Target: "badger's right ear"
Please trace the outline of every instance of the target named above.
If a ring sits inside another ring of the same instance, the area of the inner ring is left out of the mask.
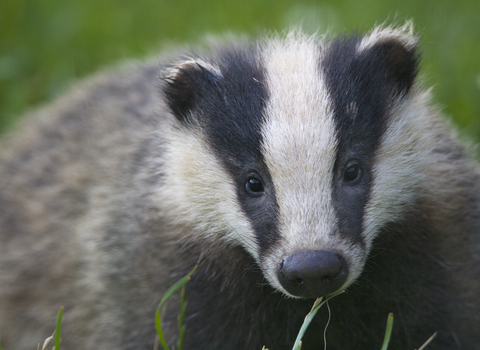
[[[167,103],[172,112],[180,122],[186,125],[191,125],[194,117],[193,110],[199,107],[204,96],[212,96],[213,90],[217,89],[217,84],[222,75],[220,69],[209,63],[197,59],[184,61],[179,63],[167,71],[163,80],[165,81],[163,88]]]

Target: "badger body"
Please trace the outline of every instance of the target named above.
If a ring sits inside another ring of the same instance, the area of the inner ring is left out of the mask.
[[[409,25],[402,28],[377,28],[367,35],[335,38],[309,37],[297,32],[252,43],[235,43],[190,56],[138,64],[93,78],[51,105],[33,113],[2,143],[0,164],[0,328],[2,344],[6,349],[30,349],[51,334],[58,306],[65,306],[61,341],[66,349],[152,349],[155,338],[153,319],[155,308],[166,289],[198,264],[198,268],[187,286],[186,349],[290,349],[314,298],[346,290],[320,311],[305,335],[302,349],[320,349],[325,345],[331,349],[379,349],[383,339],[385,319],[391,311],[395,316],[391,348],[418,348],[436,331],[432,349],[476,349],[480,343],[480,304],[479,170],[471,152],[430,102],[430,96],[416,80],[418,61],[416,42]],[[164,313],[168,341],[174,343],[176,336],[176,305],[173,301]]]

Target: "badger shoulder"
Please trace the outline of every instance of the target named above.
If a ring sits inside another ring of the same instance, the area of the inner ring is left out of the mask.
[[[30,112],[3,138],[0,150],[0,270],[0,316],[0,325],[3,346],[22,349],[34,346],[53,331],[48,320],[54,320],[58,307],[63,305],[69,310],[65,327],[74,329],[65,345],[89,335],[86,345],[96,341],[110,349],[112,338],[105,335],[115,331],[114,312],[105,312],[104,304],[108,303],[107,275],[115,275],[108,249],[102,252],[100,247],[107,238],[107,232],[114,232],[122,210],[127,210],[129,198],[126,192],[135,174],[139,171],[137,167],[154,128],[162,128],[169,118],[159,92],[160,66],[157,60],[144,63],[136,62],[114,68],[75,84],[68,93],[52,103]],[[103,326],[107,321],[112,327]]]

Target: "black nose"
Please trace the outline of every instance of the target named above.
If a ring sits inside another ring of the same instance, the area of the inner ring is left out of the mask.
[[[323,250],[318,250],[314,251],[305,251],[293,254],[283,259],[279,266],[277,274],[280,282],[287,292],[297,297],[310,298],[315,298],[328,295],[338,290],[344,283],[348,276],[348,266],[345,260],[341,255],[331,251]]]

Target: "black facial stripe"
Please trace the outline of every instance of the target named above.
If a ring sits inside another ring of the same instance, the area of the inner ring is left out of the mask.
[[[354,36],[350,38],[343,38],[332,43],[328,51],[323,64],[323,69],[326,83],[333,106],[333,117],[338,143],[333,176],[333,190],[332,197],[338,220],[340,233],[354,239],[360,243],[364,243],[361,235],[364,210],[369,197],[372,180],[372,170],[374,155],[386,126],[388,109],[391,99],[392,87],[386,83],[385,71],[372,51],[368,49],[357,55],[358,37]],[[351,159],[358,159],[363,171],[363,180],[359,186],[346,187],[342,181],[345,164]]]
[[[264,111],[268,95],[265,83],[265,73],[257,53],[251,49],[239,49],[223,52],[217,58],[217,62],[223,77],[216,80],[214,91],[208,95],[204,95],[197,110],[204,115],[200,118],[205,125],[209,141],[237,185],[237,194],[243,210],[250,219],[257,236],[258,245],[261,252],[267,250],[279,239],[278,226],[278,207],[271,178],[261,152],[262,137],[261,133]],[[250,171],[256,171],[261,178],[265,187],[265,195],[256,198],[248,195],[245,189],[245,182]]]

